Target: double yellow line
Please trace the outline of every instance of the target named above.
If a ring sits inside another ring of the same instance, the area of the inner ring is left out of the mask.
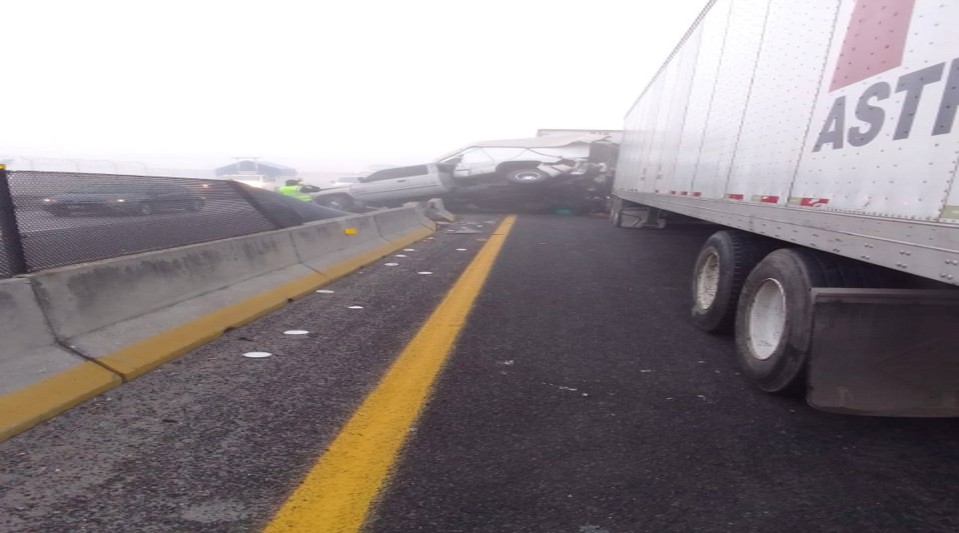
[[[364,401],[265,529],[265,533],[296,532],[322,533],[331,532],[343,533],[359,531],[398,457],[401,448],[410,429],[418,417],[489,274],[515,219],[512,214],[505,218],[429,318],[395,361],[377,386]]]

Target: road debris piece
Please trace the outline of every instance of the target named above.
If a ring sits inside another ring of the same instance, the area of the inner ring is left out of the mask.
[[[243,354],[243,357],[252,358],[263,358],[270,357],[274,354],[267,352],[248,352]]]

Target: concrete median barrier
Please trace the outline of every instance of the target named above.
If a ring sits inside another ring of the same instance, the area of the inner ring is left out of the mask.
[[[22,279],[0,280],[0,439],[12,435],[116,385],[186,353],[220,336],[225,330],[248,323],[325,284],[430,234],[434,226],[418,210],[406,208],[315,222],[293,228],[83,264],[37,273]]]
[[[55,335],[72,348],[92,358],[96,358],[127,377],[133,377],[214,338],[227,328],[242,324],[327,280],[323,276],[300,264],[288,230],[282,230],[50,270],[32,276],[36,292]],[[270,290],[272,294],[264,309],[223,317],[222,323],[192,331],[178,331],[178,335],[159,343],[147,341],[159,335]],[[289,280],[308,279],[301,287],[284,288]]]
[[[2,328],[2,342],[0,346],[0,440],[25,429],[39,421],[59,413],[119,383],[121,377],[59,345],[37,301],[28,279],[10,279],[0,281],[0,324]]]
[[[421,239],[435,231],[436,226],[434,222],[425,217],[418,208],[408,207],[379,212],[372,215],[379,230],[381,237],[390,242],[399,246],[404,246],[409,243]]]
[[[382,237],[372,217],[367,215],[359,215],[324,222],[309,224],[293,229],[291,235],[301,262],[331,279],[339,278],[356,269],[380,258],[397,247]]]

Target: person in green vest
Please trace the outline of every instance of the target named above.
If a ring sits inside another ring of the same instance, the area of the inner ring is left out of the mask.
[[[284,186],[279,187],[278,191],[280,194],[308,202],[312,202],[312,197],[307,193],[314,192],[321,190],[317,187],[309,185],[303,185],[301,179],[290,179],[286,181]]]

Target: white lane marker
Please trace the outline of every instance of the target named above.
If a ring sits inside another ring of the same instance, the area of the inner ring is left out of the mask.
[[[467,251],[467,249],[463,248],[457,248],[456,251]]]
[[[331,290],[324,289],[320,289],[315,291],[316,293],[329,294],[335,293],[335,291]]]
[[[415,251],[415,249],[409,248],[405,249],[402,250],[406,252],[411,252]]]
[[[384,266],[391,266],[389,267],[399,266],[399,263],[396,263],[393,262],[389,263],[385,263]]]
[[[309,333],[309,331],[305,330],[289,330],[282,332],[286,335],[305,335]]]
[[[272,354],[268,352],[247,352],[249,353],[244,353],[243,356],[249,358],[263,358],[270,357],[274,354]]]
[[[362,306],[348,306],[348,309],[364,309],[364,307]]]
[[[408,256],[404,254],[396,254],[395,257],[404,258],[405,258]]]
[[[433,272],[427,271],[420,271],[422,272],[417,272],[418,274],[423,275],[429,275],[433,274]]]

